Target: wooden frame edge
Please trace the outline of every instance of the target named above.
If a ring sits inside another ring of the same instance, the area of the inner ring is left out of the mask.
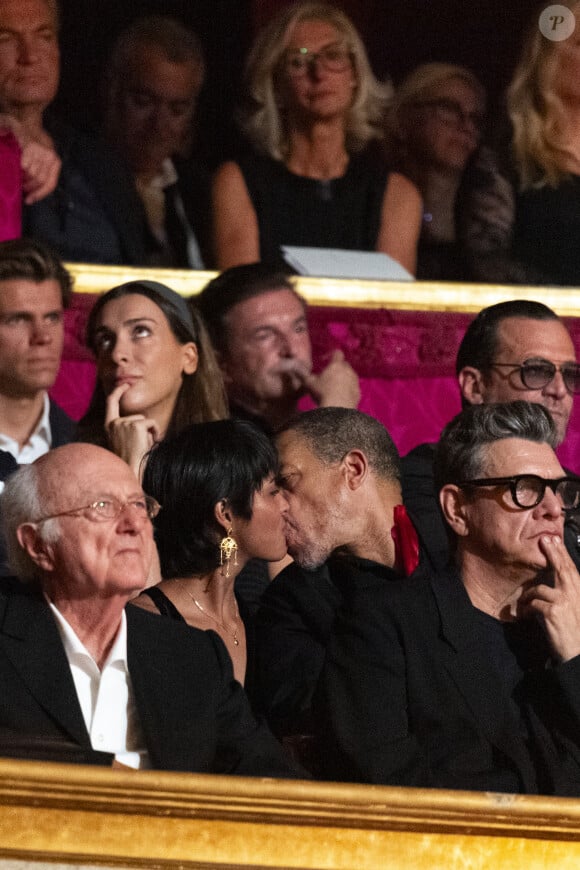
[[[296,277],[297,288],[310,304],[318,306],[329,306],[431,311],[450,311],[474,313],[492,304],[509,299],[528,299],[543,302],[562,316],[580,316],[580,288],[574,288],[434,282],[412,282],[347,280],[307,277]],[[75,291],[81,293],[100,293],[122,283],[140,278],[159,281],[166,284],[185,296],[197,294],[216,273],[207,271],[171,270],[103,266],[88,264],[66,264],[75,280]]]

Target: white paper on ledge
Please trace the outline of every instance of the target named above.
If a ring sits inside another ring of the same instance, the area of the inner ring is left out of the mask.
[[[413,276],[395,260],[384,253],[297,246],[282,246],[281,250],[287,263],[301,275],[337,278],[355,278],[371,280],[414,280]]]

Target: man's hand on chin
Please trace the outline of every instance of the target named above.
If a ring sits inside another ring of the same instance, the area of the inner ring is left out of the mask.
[[[306,388],[320,407],[339,407],[356,409],[360,400],[360,386],[358,376],[355,371],[346,360],[342,351],[335,349],[327,366],[317,375],[310,374],[305,382]]]

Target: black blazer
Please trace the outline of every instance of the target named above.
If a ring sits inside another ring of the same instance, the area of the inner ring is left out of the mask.
[[[140,200],[131,177],[116,152],[105,143],[69,125],[49,110],[45,117],[46,127],[52,138],[62,163],[59,182],[54,192],[38,203],[23,206],[23,234],[42,240],[54,248],[62,259],[76,261],[109,262],[96,237],[87,233],[82,241],[82,251],[71,244],[66,232],[67,216],[72,209],[83,206],[72,198],[71,177],[78,172],[99,203],[116,235],[120,253],[120,265],[143,265],[147,263],[146,248],[146,226]],[[46,212],[60,228],[60,242],[46,229]]]
[[[401,578],[394,570],[378,563],[349,556],[332,557],[317,570],[306,570],[294,563],[287,566],[264,593],[256,618],[256,677],[251,696],[256,709],[265,716],[274,732],[280,736],[296,733],[310,733],[313,729],[311,705],[335,619],[355,583],[381,584]]]
[[[230,659],[220,639],[212,632],[204,632],[155,616],[135,607],[126,608],[128,662],[137,710],[153,769],[251,775],[296,776],[267,727],[254,719],[242,687],[234,680]],[[54,618],[43,598],[29,587],[12,580],[2,580],[0,594],[0,754],[64,760],[57,748],[64,746],[64,759],[110,765],[112,756],[92,750],[69,667]]]
[[[528,672],[522,685],[527,721],[540,752],[533,761],[521,732],[521,727],[499,672],[484,653],[479,619],[457,574],[450,573],[358,589],[335,626],[319,688],[318,702],[323,748],[327,750],[325,772],[328,778],[396,785],[571,795],[580,796],[580,655],[566,663]]]

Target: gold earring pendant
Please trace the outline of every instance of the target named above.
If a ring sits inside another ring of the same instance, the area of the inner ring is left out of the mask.
[[[233,556],[233,565],[237,567],[237,556],[238,544],[232,536],[233,530],[231,527],[228,531],[226,536],[220,541],[220,563],[222,576],[230,577],[230,567],[232,558]]]

